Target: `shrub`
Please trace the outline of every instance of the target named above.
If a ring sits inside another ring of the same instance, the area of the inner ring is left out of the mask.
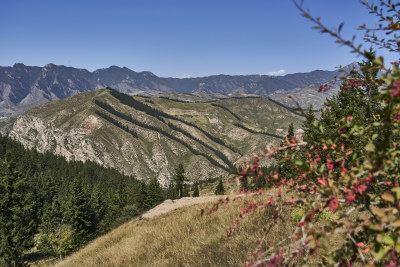
[[[361,46],[345,39],[340,34],[343,24],[336,29],[332,30],[323,25],[320,19],[312,17],[302,6],[295,2],[304,17],[316,24],[315,28],[334,37],[338,43],[349,47],[353,53],[357,53],[366,59],[360,64],[362,73],[354,71],[341,78],[341,89],[338,95],[327,101],[320,120],[308,121],[305,131],[306,143],[301,139],[289,138],[279,147],[267,147],[267,153],[261,151],[260,155],[255,156],[253,164],[244,166],[240,173],[240,179],[244,181],[256,178],[265,178],[273,193],[268,201],[258,203],[251,201],[241,211],[240,218],[253,214],[255,210],[273,209],[275,212],[267,222],[278,222],[288,208],[294,209],[291,215],[298,224],[295,230],[281,237],[281,241],[272,244],[267,248],[256,253],[254,262],[246,265],[289,265],[296,261],[307,266],[310,257],[318,256],[320,251],[329,251],[329,256],[320,260],[326,265],[379,265],[396,266],[400,265],[400,214],[399,210],[400,204],[400,143],[399,127],[400,115],[400,76],[399,61],[385,65],[384,58],[377,56],[373,50],[363,50]],[[396,53],[400,52],[400,42],[395,32],[400,31],[399,10],[400,3],[394,4],[389,0],[379,0],[380,7],[365,1],[360,2],[380,20],[376,27],[369,28],[365,25],[360,26],[359,30],[364,31],[364,40],[376,47],[383,48]],[[291,166],[292,171],[283,174],[276,170],[264,174],[258,167],[259,158],[275,158],[278,154],[279,165]],[[342,239],[339,248],[332,247],[330,240],[339,233]],[[334,82],[320,86],[319,91],[328,91]],[[221,199],[208,213],[216,212]],[[250,194],[263,194],[271,191],[259,190]],[[228,230],[228,236],[232,235],[232,226]],[[378,39],[376,32],[383,33]]]

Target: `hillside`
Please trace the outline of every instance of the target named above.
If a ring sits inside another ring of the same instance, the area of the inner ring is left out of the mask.
[[[300,127],[302,119],[286,108],[276,104],[263,97],[229,98],[216,101],[197,103],[190,103],[158,97],[132,97],[110,89],[102,89],[92,92],[87,92],[61,100],[53,101],[31,109],[15,118],[1,122],[1,131],[26,146],[42,152],[46,151],[63,156],[70,160],[86,161],[90,160],[105,166],[115,168],[129,175],[133,175],[138,179],[148,180],[155,176],[165,187],[179,163],[183,163],[187,175],[192,181],[218,177],[228,174],[236,164],[249,159],[252,153],[264,148],[267,143],[278,143],[282,140],[289,123],[293,122],[296,130]]]
[[[65,266],[244,266],[246,260],[251,260],[251,252],[256,251],[257,247],[255,241],[262,236],[261,224],[263,223],[261,214],[247,218],[240,223],[237,235],[227,240],[227,229],[234,217],[238,216],[238,211],[249,199],[234,202],[220,208],[216,213],[201,216],[201,209],[207,206],[212,206],[214,202],[194,205],[178,209],[162,215],[146,220],[134,219],[112,231],[108,234],[95,240],[87,246],[55,265],[60,267]],[[284,230],[283,224],[280,231]]]
[[[239,219],[240,209],[248,206],[248,202],[261,203],[269,198],[269,194],[258,196],[249,196],[231,201],[227,204],[220,204],[218,210],[208,215],[200,211],[212,207],[217,201],[213,202],[207,198],[210,202],[181,208],[147,219],[136,218],[94,241],[79,251],[71,255],[55,265],[60,267],[65,266],[245,266],[247,261],[254,262],[256,253],[260,250],[264,251],[269,248],[271,244],[276,244],[288,233],[293,231],[299,220],[300,209],[293,206],[286,209],[282,217],[275,224],[271,220],[271,216],[275,213],[274,209],[258,210],[252,215],[244,213],[242,219],[236,221],[236,228],[230,237],[227,236],[228,230],[235,218]],[[321,259],[327,257],[327,252],[322,249],[317,258],[310,259],[306,265],[318,266],[322,264]],[[332,220],[334,215],[327,215],[318,220],[319,225],[325,224],[327,220]],[[331,247],[340,247],[340,239],[336,238],[331,240]],[[301,258],[296,263],[301,264]],[[224,195],[222,202],[226,202]]]
[[[312,94],[317,95],[317,89],[319,85],[327,82],[340,73],[336,71],[324,71],[318,70],[307,73],[299,73],[282,76],[254,75],[218,75],[195,78],[167,78],[159,77],[150,72],[136,72],[124,67],[112,66],[108,68],[96,70],[92,72],[84,69],[48,64],[43,67],[31,67],[20,63],[10,67],[0,67],[0,117],[14,115],[45,102],[65,98],[83,92],[91,91],[106,87],[111,87],[123,93],[148,96],[170,92],[192,94],[208,99],[222,98],[238,94],[256,94],[262,96],[269,96],[278,90],[285,97],[293,90],[302,90],[302,88],[311,88]],[[300,102],[304,103],[304,107],[308,107],[309,97],[303,97],[299,94]]]

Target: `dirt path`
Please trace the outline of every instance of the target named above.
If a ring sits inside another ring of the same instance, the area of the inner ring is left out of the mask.
[[[149,219],[169,212],[175,209],[183,207],[201,203],[204,203],[216,201],[222,197],[223,196],[203,196],[201,197],[185,197],[180,199],[174,200],[165,200],[164,202],[143,214],[141,219]]]

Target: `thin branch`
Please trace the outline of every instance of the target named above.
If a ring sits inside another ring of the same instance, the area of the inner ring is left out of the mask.
[[[363,263],[365,264],[366,262],[365,263],[365,258],[357,244],[353,237],[349,234],[351,233],[348,233],[347,235],[349,238],[357,248],[358,252],[359,253]]]

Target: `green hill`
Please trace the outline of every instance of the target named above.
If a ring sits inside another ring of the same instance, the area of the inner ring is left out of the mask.
[[[179,163],[183,163],[187,175],[192,181],[213,178],[226,175],[240,162],[249,160],[253,152],[264,148],[267,143],[279,143],[284,135],[289,123],[293,122],[297,130],[303,118],[263,97],[231,98],[216,101],[189,103],[185,101],[168,99],[164,97],[132,97],[110,89],[102,89],[97,91],[82,93],[66,99],[53,101],[31,109],[7,122],[2,122],[1,131],[26,146],[42,152],[46,151],[63,156],[70,160],[90,160],[108,167],[112,167],[140,179],[148,180],[155,177],[166,186]]]

